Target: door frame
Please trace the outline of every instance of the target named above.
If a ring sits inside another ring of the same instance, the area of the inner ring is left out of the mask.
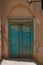
[[[8,21],[13,22],[13,24],[16,24],[14,25],[19,24],[27,24],[31,22],[31,20],[34,24],[34,22],[33,18],[14,18],[10,17],[9,16]],[[22,21],[24,22],[19,22]]]
[[[34,42],[33,42],[33,55],[32,56],[35,59],[37,57],[37,53],[36,52],[37,49],[36,48],[37,45],[36,46],[37,32],[36,31],[37,30],[37,24],[36,24],[38,22],[36,20],[34,17],[8,17],[8,18],[6,18],[6,23],[5,23],[5,38],[6,40],[4,41],[5,42],[5,45],[4,46],[6,46],[6,48],[5,49],[3,49],[3,53],[5,51],[5,52],[3,56],[4,58],[9,58],[9,53],[8,53],[8,20],[13,20],[13,21],[17,19],[20,19],[20,20],[23,19],[24,20],[25,19],[25,20],[28,20],[28,22],[25,23],[29,23],[30,18],[31,20],[33,20],[33,27],[34,27],[33,33],[34,33]],[[5,50],[6,50],[6,51]]]
[[[28,26],[30,22],[31,23],[33,24],[33,37],[34,35],[34,23],[33,18],[8,18],[8,21],[10,21],[12,25],[12,21],[14,25],[18,25],[23,24],[24,25],[28,24]],[[34,45],[34,36],[33,38],[33,47]],[[8,56],[9,54],[9,49],[8,51]],[[31,52],[34,53],[34,50]],[[33,54],[30,56],[33,57]],[[21,21],[21,22],[20,23],[20,21]],[[22,21],[23,21],[23,22],[22,23]]]

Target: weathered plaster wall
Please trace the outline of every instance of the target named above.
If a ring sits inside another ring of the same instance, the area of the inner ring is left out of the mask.
[[[33,5],[35,5],[35,9],[34,9],[37,17],[39,18],[37,25],[37,40],[36,41],[38,45],[37,44],[38,48],[37,46],[37,51],[38,55],[37,53],[37,58],[39,62],[43,62],[43,49],[42,51],[43,47],[43,12],[41,8],[41,2],[38,2],[37,4],[37,2]]]
[[[1,55],[2,49],[2,43],[1,40],[2,42],[1,36],[2,38],[1,31],[1,8],[2,10],[1,3],[3,1],[0,0],[0,61],[2,58],[2,53]]]
[[[43,63],[43,50],[42,49],[43,49],[43,11],[41,10],[41,2],[35,2],[35,3],[30,4],[27,2],[27,0],[8,0],[7,1],[5,0],[3,1],[3,3],[2,3],[3,5],[2,5],[2,11],[1,12],[2,13],[2,28],[3,29],[2,32],[3,32],[3,49],[4,49],[3,53],[2,53],[4,57],[7,57],[8,56],[8,53],[7,52],[9,51],[7,49],[8,47],[6,48],[7,45],[9,45],[7,44],[8,43],[8,39],[7,38],[8,38],[8,36],[6,38],[7,32],[9,31],[5,29],[7,28],[7,26],[5,22],[6,22],[7,17],[9,17],[9,16],[30,16],[31,15],[31,16],[34,16],[35,15],[35,17],[34,17],[34,27],[36,28],[34,30],[35,30],[35,33],[34,34],[36,35],[34,37],[35,37],[35,40],[34,40],[34,57],[38,62]],[[27,6],[31,8],[31,10],[32,10],[30,13],[30,10],[28,10],[26,8],[24,8],[19,4],[21,7],[15,8],[15,6],[14,5],[18,3],[25,3],[26,5]],[[7,40],[7,43],[6,43]],[[34,11],[32,12],[32,11]],[[25,13],[25,12],[27,12]],[[26,3],[27,3],[27,4]],[[6,26],[5,25],[6,25]],[[6,32],[7,31],[7,32]],[[5,33],[5,34],[4,33]]]
[[[1,51],[2,53],[2,47],[1,40],[2,42],[1,35],[1,17],[0,20],[0,61],[2,57]]]

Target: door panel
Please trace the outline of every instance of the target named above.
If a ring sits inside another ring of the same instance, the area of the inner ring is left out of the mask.
[[[11,26],[9,22],[9,53],[10,57],[19,57],[20,51],[20,30],[18,25],[15,25]]]
[[[23,52],[23,57],[29,57],[30,56],[31,46],[31,32],[30,34],[31,28],[28,26],[24,25],[23,27],[22,25],[22,40]]]

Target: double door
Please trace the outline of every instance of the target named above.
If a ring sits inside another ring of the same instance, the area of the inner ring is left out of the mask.
[[[19,24],[15,25],[11,25],[9,22],[8,27],[8,33],[9,47],[9,56],[13,58],[13,57],[16,58],[26,58],[31,57],[31,56],[33,52],[33,28],[32,24],[21,24],[17,25]]]

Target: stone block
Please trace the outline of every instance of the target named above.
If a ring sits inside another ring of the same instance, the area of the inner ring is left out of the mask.
[[[39,63],[43,63],[43,47],[39,47],[38,54],[38,61]]]
[[[1,17],[0,19],[0,26],[1,24]]]
[[[1,46],[0,48],[0,61],[2,57],[1,50]]]

